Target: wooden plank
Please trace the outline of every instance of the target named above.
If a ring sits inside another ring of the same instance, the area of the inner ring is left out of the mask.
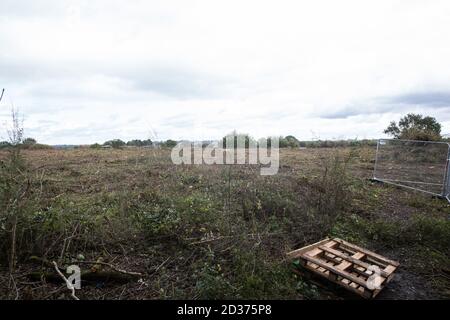
[[[340,245],[336,248],[335,249],[345,253],[349,253],[347,254],[352,255],[358,252],[359,251],[355,250],[342,246],[339,244]]]
[[[337,244],[338,243],[333,240],[329,241],[329,242],[324,244],[323,246],[328,248],[332,248],[337,245]]]
[[[353,266],[353,269],[356,271],[360,272],[365,275],[371,275],[372,273],[372,271],[367,270],[364,268],[360,266]]]
[[[324,251],[318,248],[315,248],[303,254],[308,255],[310,255],[308,256],[314,257],[318,255]]]
[[[344,261],[340,263],[340,264],[336,266],[336,268],[343,271],[350,267],[353,264],[349,261],[345,260]],[[352,256],[351,257],[355,259],[361,259],[364,255],[365,254],[359,252],[357,253],[356,253]]]
[[[391,266],[387,266],[383,271],[388,274],[388,276],[385,281],[385,283],[387,283],[391,281],[394,276],[394,273],[397,268],[398,267]]]
[[[287,253],[288,258],[293,259],[300,257],[302,254],[318,246],[326,243],[330,241],[330,240],[331,239],[327,238],[323,240],[312,244],[296,250]]]
[[[335,257],[330,257],[325,251],[324,254],[322,257],[324,259],[328,261],[330,261],[334,263],[334,264],[338,264],[342,262],[342,259],[334,256]]]
[[[323,273],[319,273],[315,272],[315,270],[310,268],[308,265],[307,268],[308,269],[312,271],[316,274],[339,285],[350,291],[351,291],[360,296],[365,297],[360,291],[349,285],[350,281],[346,279],[339,280],[336,278],[331,278],[327,275]],[[348,282],[349,283],[345,283],[341,281],[343,280],[347,280]]]
[[[360,260],[356,256],[356,254],[352,256],[349,256],[336,250],[329,248],[321,246],[319,246],[319,248],[325,251],[333,254],[336,256],[353,263],[354,264],[362,267],[366,269],[368,269],[371,265]],[[390,273],[385,272],[384,270],[380,270],[380,275],[384,277],[388,277]]]
[[[350,286],[356,289],[361,286],[359,286],[359,285],[353,282],[352,283],[351,281]]]
[[[391,266],[388,266],[382,271],[387,274],[387,276],[391,275],[397,268],[395,266],[389,265]]]
[[[375,298],[381,291],[381,290],[383,287],[381,289],[377,289],[373,291],[371,298]]]
[[[383,269],[390,265],[390,264],[383,262],[380,261],[376,259],[369,256],[366,256],[365,260],[369,263],[375,265],[379,266],[382,270]]]
[[[329,241],[322,245],[319,245],[311,250],[304,253],[306,254],[313,257],[318,255],[322,253],[323,251],[322,249],[318,249],[320,248],[318,247],[331,248],[338,244],[334,241]]]
[[[367,279],[374,273],[371,271],[365,270],[364,268],[360,267],[353,267],[352,271],[365,278]],[[382,278],[384,279],[383,276]]]
[[[390,264],[397,267],[399,266],[399,262],[391,260],[375,253],[373,252],[357,246],[340,239],[336,238],[333,239],[333,240],[345,246],[350,248],[361,252],[366,254],[367,255],[377,259],[388,264]]]
[[[356,283],[365,287],[367,283],[345,271],[337,269],[335,267],[323,262],[319,259],[305,255],[304,258],[315,264],[324,268],[330,271],[330,273],[331,273],[347,278],[352,281]]]

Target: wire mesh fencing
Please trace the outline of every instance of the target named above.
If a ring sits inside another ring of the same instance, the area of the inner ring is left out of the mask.
[[[450,144],[443,142],[420,141],[391,139],[381,139],[378,141],[374,171],[374,180],[424,192],[430,194],[447,198],[450,202]]]

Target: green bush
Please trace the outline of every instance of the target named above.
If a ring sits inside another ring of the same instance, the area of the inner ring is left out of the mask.
[[[164,142],[162,143],[161,144],[162,147],[171,148],[175,147],[177,145],[177,141],[169,139]]]
[[[123,141],[119,139],[113,139],[115,140],[110,140],[105,142],[103,145],[107,146],[111,146],[113,148],[121,148],[127,144]]]
[[[101,145],[97,143],[93,143],[95,144],[90,145],[90,148],[95,149],[100,149],[101,147]]]

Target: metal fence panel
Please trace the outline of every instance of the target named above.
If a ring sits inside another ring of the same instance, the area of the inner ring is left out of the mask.
[[[439,196],[450,198],[450,168],[449,164],[450,152],[450,144],[443,142],[415,141],[411,140],[385,139],[379,139],[377,147],[374,174],[374,179],[380,181],[420,191]]]
[[[448,201],[450,202],[450,143],[449,146],[447,157],[446,176],[445,180],[446,182],[444,189],[443,196],[445,196]]]

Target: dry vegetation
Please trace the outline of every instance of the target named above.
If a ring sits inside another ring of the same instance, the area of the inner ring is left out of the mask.
[[[24,163],[17,167],[11,167],[7,150],[0,154],[2,160],[0,193],[2,198],[0,220],[0,297],[4,299],[70,299],[70,293],[46,261],[56,261],[62,268],[74,263],[91,272],[89,277],[82,277],[82,289],[75,292],[80,299],[268,298],[281,299],[325,298],[339,299],[347,296],[339,290],[321,288],[306,279],[296,277],[291,271],[291,263],[284,258],[287,251],[319,240],[328,235],[336,236],[369,248],[402,263],[399,275],[378,298],[449,298],[449,283],[450,208],[447,202],[420,194],[370,182],[373,167],[374,149],[367,147],[330,149],[282,149],[279,175],[260,177],[258,166],[176,166],[171,163],[169,150],[134,148],[100,150],[84,148],[69,150],[23,150]],[[107,263],[122,270],[142,273],[139,279],[95,275],[108,268]],[[87,261],[102,262],[91,266]]]

